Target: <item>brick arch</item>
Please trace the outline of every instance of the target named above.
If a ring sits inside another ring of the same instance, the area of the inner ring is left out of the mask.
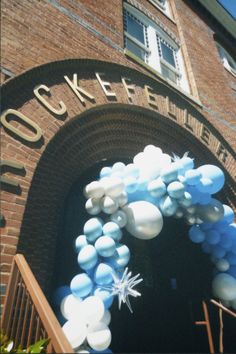
[[[120,160],[130,158],[143,149],[145,145],[152,144],[159,146],[167,153],[175,153],[181,155],[186,151],[190,151],[190,155],[194,157],[198,165],[208,162],[217,163],[212,153],[203,146],[199,145],[199,141],[173,122],[158,114],[147,109],[128,105],[105,105],[87,111],[75,117],[65,124],[48,144],[36,168],[31,184],[22,224],[18,247],[18,251],[25,254],[43,289],[48,292],[51,284],[59,232],[63,216],[64,202],[73,184],[90,168],[98,162],[104,159],[113,160]],[[226,200],[226,194],[222,196]]]

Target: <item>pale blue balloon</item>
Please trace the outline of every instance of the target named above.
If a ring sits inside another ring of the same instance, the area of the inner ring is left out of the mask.
[[[96,264],[98,260],[98,255],[96,250],[94,246],[90,245],[86,245],[88,246],[84,246],[79,253],[77,259],[78,263],[83,270],[88,270],[94,267]]]
[[[119,241],[120,240],[122,236],[122,232],[119,226],[114,222],[111,221],[106,223],[103,226],[103,234],[110,237],[115,241]]]
[[[106,236],[102,236],[98,238],[95,243],[95,247],[98,254],[103,257],[108,257],[112,256],[115,252],[116,250],[116,246],[115,242],[112,237]]]
[[[164,196],[161,200],[159,205],[160,205],[161,212],[162,212],[164,216],[170,216],[174,215],[178,207],[176,200],[168,196]]]
[[[111,267],[118,268],[125,267],[128,263],[130,259],[130,252],[129,248],[125,245],[121,244],[118,244],[116,248],[116,252],[115,252],[114,256],[111,257],[108,262],[113,266]]]
[[[80,235],[76,238],[75,243],[75,249],[77,253],[79,253],[83,247],[84,247],[88,245],[88,243],[87,239],[85,235]]]
[[[186,191],[185,190],[183,197],[178,200],[178,203],[182,206],[186,208],[191,206],[192,204],[192,197],[190,193]]]
[[[175,181],[169,184],[167,188],[167,191],[170,197],[177,199],[183,198],[184,197],[185,187],[181,182]]]
[[[206,239],[209,244],[213,245],[217,244],[220,240],[220,235],[217,231],[212,229],[212,230],[207,231],[206,234]]]
[[[140,177],[139,179],[138,177],[137,184],[137,190],[142,191],[146,191],[147,189],[148,184],[150,180],[148,178],[144,177]]]
[[[101,285],[106,285],[112,283],[113,279],[112,275],[114,271],[114,270],[109,264],[105,263],[100,263],[96,268],[94,272],[94,280],[96,284]]]
[[[211,189],[213,185],[213,184],[212,180],[208,178],[202,177],[200,180],[200,181],[196,186],[199,191],[203,193],[209,193],[209,194],[211,193]]]
[[[70,287],[72,294],[76,297],[82,298],[85,297],[91,293],[93,287],[93,283],[89,276],[85,273],[82,273],[77,275],[71,280]]]
[[[159,198],[165,195],[167,190],[166,185],[162,180],[163,179],[159,178],[149,182],[148,187],[148,192],[153,196],[157,198]]]
[[[160,175],[163,182],[168,183],[172,182],[177,180],[178,176],[178,167],[176,165],[172,164],[172,165],[165,167],[161,170],[161,174]]]
[[[215,227],[216,227],[224,232],[225,230],[229,224],[233,223],[234,219],[234,211],[227,205],[223,204],[224,211],[224,215],[222,219],[217,222],[216,221]]]
[[[228,300],[230,301],[236,298],[236,279],[230,275],[226,273],[219,273],[221,274],[217,274],[213,280],[212,285],[213,291],[215,296],[222,300]]]
[[[225,180],[224,174],[222,170],[218,167],[214,165],[207,164],[207,165],[200,166],[197,170],[202,174],[202,177],[210,179],[213,183],[213,184],[210,191],[208,191],[212,194],[216,193],[221,190],[224,184]]]
[[[110,167],[103,167],[100,172],[100,178],[107,177],[109,177],[110,176],[112,172],[112,168]]]
[[[185,176],[185,177],[187,184],[191,185],[192,186],[198,185],[202,176],[200,172],[196,169],[194,169],[186,171]]]
[[[89,242],[94,242],[98,237],[102,235],[102,225],[103,227],[101,220],[98,218],[91,218],[85,223],[83,231],[87,238]]]
[[[139,175],[139,171],[138,167],[131,163],[132,164],[128,164],[125,168],[124,172],[124,176],[129,177],[127,176],[131,176],[135,178],[138,178]]]
[[[113,164],[112,168],[112,172],[121,171],[123,172],[125,168],[125,164],[122,162],[117,162]]]
[[[186,192],[187,190],[188,194],[189,192],[192,198],[192,204],[197,204],[199,201],[199,192],[197,188],[195,187],[197,186],[192,186],[188,185],[186,188]]]
[[[205,239],[205,234],[201,229],[199,226],[195,225],[191,227],[189,231],[189,237],[192,242],[196,243],[200,243],[204,241]]]
[[[97,286],[96,286],[94,290],[94,295],[97,296],[103,301],[105,309],[109,309],[113,303],[114,297],[108,289],[104,289],[103,287]]]
[[[129,176],[124,179],[125,189],[127,193],[133,193],[137,190],[138,186],[136,178],[132,176]]]
[[[230,266],[229,262],[226,259],[223,258],[219,259],[216,263],[216,267],[219,271],[224,272],[228,270],[229,270]]]
[[[206,205],[210,203],[212,198],[211,199],[211,194],[207,193],[203,193],[199,191],[198,194],[198,203],[201,205]]]
[[[182,167],[184,170],[185,171],[190,170],[194,168],[194,160],[191,158],[186,156],[180,159],[180,160]]]

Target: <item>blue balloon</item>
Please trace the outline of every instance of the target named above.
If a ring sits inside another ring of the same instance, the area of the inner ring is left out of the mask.
[[[168,166],[163,168],[160,175],[163,182],[168,183],[172,182],[177,180],[178,176],[178,167],[176,165],[172,164]]]
[[[185,191],[183,196],[182,198],[178,200],[178,203],[182,206],[187,208],[188,207],[192,205],[192,197],[190,193],[186,191]]]
[[[214,223],[208,222],[202,222],[204,223],[200,224],[200,228],[204,231],[205,231],[209,230],[213,228]]]
[[[115,252],[116,250],[116,246],[115,242],[111,237],[107,236],[100,236],[95,243],[95,247],[96,249],[98,254],[103,257],[108,257],[112,256]]]
[[[211,253],[213,257],[220,259],[224,257],[226,253],[226,250],[218,244],[215,245],[214,244],[211,250]]]
[[[126,245],[120,244],[118,244],[116,248],[116,251],[114,255],[108,261],[111,266],[115,268],[121,268],[125,267],[128,263],[130,259],[130,253],[129,249]]]
[[[148,192],[153,196],[159,198],[165,195],[167,190],[166,187],[165,183],[160,179],[162,178],[159,178],[152,181],[150,181],[147,188],[148,188]]]
[[[88,246],[84,246],[79,253],[77,259],[80,266],[83,270],[88,270],[94,267],[97,263],[98,259],[98,255],[96,250],[94,246],[90,245],[86,245]]]
[[[201,178],[199,183],[196,186],[199,191],[203,193],[209,193],[209,194],[211,193],[211,189],[213,185],[213,183],[211,179],[207,178],[203,178],[205,177]]]
[[[146,191],[147,189],[147,185],[148,187],[149,180],[148,178],[140,177],[139,178],[137,181],[137,189],[140,191]]]
[[[129,176],[124,179],[125,189],[127,193],[133,193],[137,190],[138,186],[136,178],[131,176]]]
[[[207,231],[206,234],[206,239],[209,244],[213,245],[217,244],[220,240],[220,235],[217,231],[212,229],[212,230]]]
[[[52,300],[54,305],[60,306],[62,299],[68,295],[72,294],[71,293],[70,287],[68,286],[61,286],[57,288],[53,294],[53,296]]]
[[[102,235],[102,223],[100,219],[98,218],[91,218],[85,223],[84,227],[84,231],[83,231],[87,238],[89,242],[94,242],[98,237]]]
[[[198,203],[202,205],[206,205],[210,203],[211,201],[211,195],[207,193],[205,193],[199,192],[198,197]]]
[[[205,240],[201,245],[202,251],[207,254],[210,254],[212,249],[213,245],[211,245]]]
[[[111,291],[110,291],[99,286],[96,286],[94,290],[94,295],[99,297],[103,301],[105,309],[109,309],[113,303],[114,297],[115,296],[111,295]]]
[[[82,273],[77,275],[71,280],[70,287],[72,294],[76,297],[82,298],[85,297],[91,293],[93,286],[92,280],[90,278],[86,273]]]
[[[103,167],[100,172],[100,178],[107,177],[109,177],[111,175],[112,169],[111,167]]]
[[[230,264],[230,265],[234,265],[235,267],[236,263],[236,254],[232,252],[228,252],[225,257],[228,261]]]
[[[94,281],[99,285],[106,285],[112,283],[113,279],[112,275],[114,271],[114,270],[109,264],[105,263],[100,263],[96,268],[94,272]]]
[[[187,190],[188,194],[189,192],[192,198],[192,204],[195,204],[199,202],[199,192],[197,188],[195,187],[197,186],[192,186],[188,185],[186,188],[186,192]]]
[[[184,171],[186,171],[194,168],[194,160],[192,158],[185,156],[184,157],[180,159],[180,162]]]
[[[231,265],[229,269],[228,268],[227,273],[234,277],[235,279],[236,277],[236,265]]]
[[[124,173],[125,176],[131,176],[135,178],[138,178],[139,174],[139,170],[138,167],[131,163],[132,164],[128,164],[125,168]]]
[[[75,241],[75,249],[78,254],[84,246],[88,245],[88,243],[87,239],[85,235],[81,235],[77,237]]]
[[[192,242],[196,243],[200,243],[204,241],[205,239],[205,234],[201,229],[199,226],[195,225],[191,227],[189,231],[189,238],[190,238]]]
[[[234,211],[227,205],[223,204],[224,214],[223,218],[217,222],[215,223],[215,227],[220,230],[225,231],[225,230],[229,224],[233,223],[234,219]]]
[[[103,227],[103,234],[110,237],[115,241],[119,241],[120,240],[122,236],[122,232],[119,226],[119,225],[114,222],[110,221],[110,222],[105,223]]]
[[[224,174],[222,170],[218,167],[213,165],[207,165],[200,166],[197,170],[201,173],[203,178],[207,178],[211,180],[213,183],[213,184],[209,192],[212,194],[216,193],[221,190],[224,184],[225,180]]]
[[[185,189],[185,187],[181,182],[175,181],[169,184],[167,188],[167,191],[170,197],[174,198],[179,199],[184,197]]]
[[[198,185],[202,176],[200,172],[196,169],[194,169],[186,171],[185,176],[185,177],[187,184],[191,185],[192,186]]]

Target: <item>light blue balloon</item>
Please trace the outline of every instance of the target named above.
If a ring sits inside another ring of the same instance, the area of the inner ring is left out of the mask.
[[[128,164],[125,168],[124,172],[124,176],[129,177],[127,176],[131,176],[135,178],[138,178],[139,175],[139,171],[138,167],[131,163],[132,164]]]
[[[197,188],[195,187],[197,186],[192,186],[188,185],[186,188],[186,192],[187,190],[188,194],[189,192],[192,198],[192,204],[197,204],[199,201],[199,192]]]
[[[102,235],[102,223],[100,219],[98,218],[91,218],[85,223],[83,231],[87,238],[89,242],[94,242],[98,237]]]
[[[181,182],[175,181],[169,184],[167,188],[167,191],[170,197],[177,199],[184,197],[185,187]]]
[[[100,263],[96,268],[94,272],[94,280],[96,284],[101,285],[106,285],[112,283],[113,279],[112,275],[114,271],[114,270],[109,264],[105,263]]]
[[[61,286],[57,288],[53,294],[53,304],[59,306],[60,306],[62,299],[66,297],[66,296],[71,294],[71,291],[69,286]]]
[[[137,190],[142,191],[146,191],[147,189],[148,184],[150,180],[148,178],[140,177],[139,179],[138,177],[137,184]]]
[[[110,167],[103,167],[100,172],[100,178],[107,177],[109,177],[110,176],[112,172],[112,168]]]
[[[225,180],[224,174],[222,170],[218,167],[214,165],[207,165],[209,164],[201,166],[197,169],[202,175],[202,177],[210,179],[213,183],[213,184],[210,191],[208,191],[212,194],[216,193],[221,190],[224,184]]]
[[[75,241],[75,249],[77,253],[79,253],[83,247],[87,246],[88,244],[88,243],[87,239],[85,235],[81,235],[77,237]]]
[[[211,195],[207,193],[203,193],[199,191],[198,194],[198,203],[201,205],[206,205],[210,203],[212,198],[211,199]]]
[[[229,262],[226,259],[223,258],[219,259],[216,263],[216,268],[220,271],[224,272],[228,270],[229,270],[230,266]]]
[[[191,227],[189,231],[189,237],[192,242],[196,243],[200,243],[204,241],[205,239],[205,234],[201,229],[199,226],[195,225]]]
[[[208,178],[202,177],[200,180],[200,181],[196,186],[199,191],[203,193],[209,193],[209,194],[211,193],[211,189],[213,185],[213,184],[212,180]]]
[[[227,205],[223,204],[224,212],[224,214],[223,219],[222,219],[215,223],[215,227],[223,231],[227,230],[226,229],[229,224],[233,223],[234,219],[234,211]]]
[[[103,226],[103,234],[110,237],[115,241],[119,241],[120,240],[122,236],[122,232],[119,226],[114,222],[111,221],[106,223]]]
[[[178,167],[176,165],[172,164],[172,165],[165,167],[161,170],[161,174],[160,175],[163,182],[168,183],[172,182],[177,180],[178,176]]]
[[[230,275],[226,273],[221,273],[217,275],[214,277],[212,284],[213,291],[215,296],[222,300],[228,300],[230,301],[236,298],[236,279]]]
[[[123,172],[125,168],[125,164],[122,162],[117,162],[113,164],[112,168],[112,172],[121,171]]]
[[[130,259],[130,252],[129,248],[125,245],[121,244],[118,244],[116,248],[116,252],[115,252],[114,256],[111,257],[108,262],[110,263],[112,267],[117,268],[125,267],[128,263]]]
[[[124,179],[125,189],[127,193],[133,193],[137,190],[138,186],[136,178],[131,176],[129,176]]]
[[[160,207],[161,211],[164,216],[170,216],[174,215],[177,209],[178,209],[178,205],[175,199],[171,198],[168,196],[164,196],[161,200],[159,206],[160,204]]]
[[[165,195],[167,190],[166,187],[165,183],[163,182],[161,178],[159,178],[152,181],[150,181],[147,188],[149,193],[153,196],[157,198],[160,198]]]
[[[220,240],[220,234],[215,230],[210,230],[206,232],[206,239],[209,244],[213,245],[217,244]]]
[[[89,276],[85,273],[82,273],[77,275],[71,280],[70,287],[72,294],[76,297],[82,298],[85,297],[91,293],[93,287],[93,283]]]
[[[106,236],[102,236],[98,238],[95,243],[95,247],[97,251],[98,254],[103,257],[108,257],[112,256],[115,252],[116,250],[116,246],[115,242],[112,237]]]
[[[190,193],[186,191],[185,190],[183,197],[178,200],[178,203],[182,206],[186,208],[191,206],[192,204],[192,197]]]
[[[94,246],[90,245],[86,245],[88,246],[83,247],[79,253],[77,259],[78,263],[83,270],[88,270],[94,267],[97,263],[98,259],[98,255],[96,250]]]
[[[186,156],[180,159],[180,160],[182,167],[184,171],[190,170],[194,168],[194,160],[191,158]]]
[[[196,169],[194,169],[186,171],[185,176],[185,177],[187,184],[191,185],[192,186],[198,185],[202,176],[200,172]]]
[[[113,303],[114,297],[115,296],[111,295],[111,291],[110,291],[99,286],[96,286],[94,290],[94,295],[97,296],[103,301],[105,309],[109,309]]]

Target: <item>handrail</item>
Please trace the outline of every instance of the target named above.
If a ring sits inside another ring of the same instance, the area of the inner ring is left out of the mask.
[[[47,348],[47,352],[64,353],[72,353],[74,352],[49,304],[23,255],[19,254],[14,256],[10,280],[7,289],[5,307],[4,305],[2,320],[2,326],[7,335],[14,341],[15,346],[20,345],[31,345],[34,341],[45,338],[50,338],[50,342]]]

